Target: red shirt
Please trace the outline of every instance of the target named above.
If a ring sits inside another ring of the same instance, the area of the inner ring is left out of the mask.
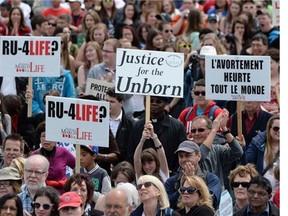
[[[186,116],[189,111],[191,107],[188,107],[183,110],[180,114],[178,119],[181,121],[186,128],[186,132],[187,134],[190,132],[192,124],[193,119],[197,116],[197,104],[196,102],[193,106],[193,110],[192,111],[186,119]],[[207,116],[209,119],[209,112],[212,107],[216,104],[214,101],[209,101],[209,102],[206,108],[202,114],[203,115]],[[220,107],[216,109],[214,113],[214,119],[211,119],[212,121],[223,111]]]
[[[71,11],[65,8],[61,7],[60,8],[56,10],[50,7],[48,8],[47,8],[42,11],[42,15],[45,17],[57,17],[62,14],[69,14],[70,16],[71,12]]]

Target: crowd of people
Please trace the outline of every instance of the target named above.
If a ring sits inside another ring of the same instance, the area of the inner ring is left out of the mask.
[[[27,216],[71,215],[76,216],[96,215],[147,216],[164,215],[211,216],[218,215],[222,192],[227,189],[233,200],[233,216],[256,215],[279,216],[280,203],[280,26],[274,26],[272,18],[272,1],[267,0],[79,0],[0,0],[0,35],[18,38],[22,36],[61,37],[60,77],[32,77],[32,88],[27,86],[28,80],[22,77],[0,77],[0,140],[2,144],[0,150],[0,215]],[[75,144],[61,140],[57,142],[46,139],[45,106],[47,95],[98,101],[102,99],[86,93],[87,78],[116,83],[116,52],[118,48],[184,53],[183,82],[184,98],[156,96],[150,96],[150,110],[146,110],[145,95],[118,94],[113,86],[108,89],[104,100],[109,103],[109,147],[98,147],[96,143],[80,146],[80,173],[75,172],[76,155]],[[206,99],[205,76],[205,58],[210,55],[270,56],[270,73],[271,101],[246,101],[242,102]],[[27,116],[28,100],[32,100],[32,117]],[[150,115],[150,120],[144,119],[147,111]]]

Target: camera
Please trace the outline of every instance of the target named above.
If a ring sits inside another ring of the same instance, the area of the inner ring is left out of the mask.
[[[192,64],[198,63],[199,59],[198,55],[195,54],[191,56],[189,61],[191,62],[189,63],[194,63]]]
[[[227,43],[231,43],[234,42],[235,38],[234,40],[234,35],[230,33],[226,35],[225,38]]]

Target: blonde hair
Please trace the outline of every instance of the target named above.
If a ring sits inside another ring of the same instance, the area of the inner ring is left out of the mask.
[[[24,164],[26,159],[23,157],[20,157],[13,159],[10,166],[16,168],[18,170],[19,174],[21,177],[22,179],[24,176]],[[12,165],[13,164],[15,165]]]
[[[152,183],[158,188],[159,192],[160,195],[159,195],[158,199],[160,207],[161,210],[166,208],[170,207],[170,205],[167,193],[163,184],[157,177],[150,175],[144,175],[139,178],[137,183],[139,184],[140,183],[150,182]]]
[[[197,176],[187,176],[183,182],[182,185],[182,187],[185,182],[188,183],[190,187],[191,186],[197,189],[199,195],[199,199],[197,205],[200,206],[204,206],[204,205],[210,208],[214,211],[213,205],[212,202],[212,198],[210,195],[209,190],[206,184],[203,179]],[[181,198],[177,205],[180,208],[184,208],[184,205]]]
[[[212,39],[215,45],[215,47],[217,54],[217,55],[221,55],[226,54],[226,50],[224,46],[218,36],[214,33],[208,33],[203,37],[202,44],[204,44],[205,40],[211,39],[211,41]]]
[[[97,55],[98,63],[102,63],[103,61],[102,51],[100,46],[98,42],[94,41],[89,41],[89,42],[85,44],[84,50],[84,54],[85,53],[88,46],[92,46],[96,51]],[[90,61],[87,58],[85,54],[84,56],[84,69],[89,70],[91,66],[92,66]]]
[[[267,138],[266,147],[265,145],[267,152],[265,159],[267,165],[268,164],[272,163],[274,158],[274,154],[273,149],[271,145],[272,139],[271,135],[270,130],[272,126],[274,121],[277,120],[281,121],[280,120],[280,116],[279,114],[275,114],[271,116],[267,123],[266,134],[267,132]]]

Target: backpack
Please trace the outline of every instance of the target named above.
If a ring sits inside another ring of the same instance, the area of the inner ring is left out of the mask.
[[[213,122],[214,118],[214,113],[217,108],[219,108],[219,106],[215,105],[213,105],[209,111],[208,115],[209,119],[211,119]],[[193,110],[193,105],[188,111],[185,116],[185,121],[187,122],[189,116]]]

